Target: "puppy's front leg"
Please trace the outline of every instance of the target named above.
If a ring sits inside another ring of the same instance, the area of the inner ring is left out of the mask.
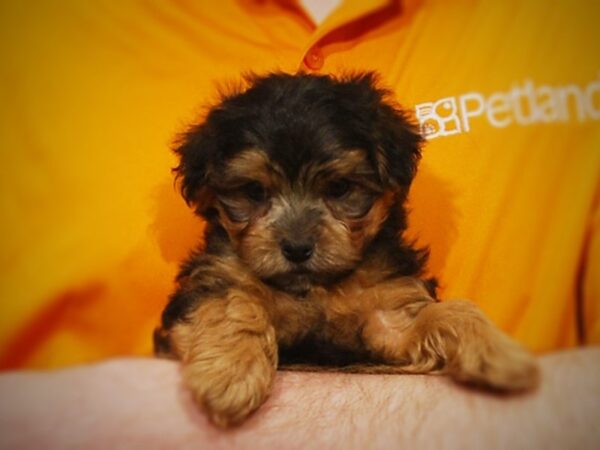
[[[407,291],[414,301],[401,301],[399,307],[393,308],[376,309],[369,315],[362,332],[363,340],[372,353],[386,362],[404,366],[407,372],[424,373],[438,372],[448,374],[458,381],[509,391],[529,389],[538,383],[538,369],[534,359],[527,351],[492,324],[474,304],[463,301],[437,302],[427,296],[423,290],[421,295],[404,279],[397,287],[396,294]],[[388,296],[394,292],[393,283],[384,288]]]
[[[171,339],[177,353],[182,360],[184,378],[196,401],[206,412],[210,419],[219,426],[226,427],[240,422],[261,405],[269,395],[277,366],[277,349],[274,329],[266,312],[260,301],[241,291],[231,289],[222,298],[207,300],[188,316],[186,321],[178,324],[172,330]]]

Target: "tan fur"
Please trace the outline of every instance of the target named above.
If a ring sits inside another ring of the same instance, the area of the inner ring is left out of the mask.
[[[205,303],[191,315],[189,323],[178,324],[173,331],[173,341],[184,366],[184,378],[195,399],[205,410],[213,422],[221,426],[228,426],[239,422],[263,403],[270,391],[277,365],[277,349],[274,329],[262,306],[250,296],[243,292],[231,290],[225,298]]]
[[[310,332],[346,348],[367,353],[380,364],[349,367],[345,371],[377,373],[447,373],[457,380],[504,390],[519,390],[534,387],[538,379],[537,366],[529,354],[491,324],[473,304],[460,301],[437,302],[431,298],[420,281],[413,278],[403,278],[376,283],[380,275],[360,272],[332,290],[315,289],[306,300],[300,302],[286,294],[268,289],[254,278],[240,274],[241,289],[230,290],[225,297],[204,303],[189,316],[188,323],[177,324],[170,336],[183,363],[185,379],[195,398],[217,425],[226,426],[238,423],[262,404],[270,393],[277,365],[277,345],[288,345]]]
[[[375,180],[362,151],[348,151],[344,158],[323,164],[308,165],[302,169],[295,187],[260,149],[247,149],[229,162],[223,178],[224,189],[202,195],[218,212],[220,224],[227,232],[232,246],[203,257],[203,261],[179,279],[178,295],[189,298],[193,308],[169,330],[158,329],[157,336],[170,340],[172,354],[182,360],[186,384],[213,422],[223,427],[239,423],[262,404],[270,393],[278,364],[278,351],[308,339],[318,345],[322,343],[356,356],[363,364],[351,364],[335,370],[374,373],[446,373],[458,381],[509,391],[527,389],[536,385],[538,378],[537,365],[529,354],[487,320],[475,305],[462,301],[439,302],[431,296],[423,282],[417,278],[397,275],[397,267],[384,248],[365,258],[363,254],[405,194],[399,189],[368,187]],[[311,275],[288,278],[294,267],[282,254],[279,241],[290,233],[286,226],[315,239],[314,254],[304,265]],[[344,199],[330,199],[326,194],[328,180],[349,176],[357,183]],[[268,200],[259,203],[250,201],[241,187],[249,181],[258,182],[268,193]],[[312,222],[288,225],[291,219],[312,214],[316,209],[319,217]],[[279,288],[264,280],[276,281],[283,276]],[[315,366],[294,366],[309,370]],[[355,212],[364,207],[364,215]]]

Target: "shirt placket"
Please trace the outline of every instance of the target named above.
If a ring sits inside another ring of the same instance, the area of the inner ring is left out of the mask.
[[[320,25],[315,30],[304,49],[297,67],[300,71],[315,72],[321,71],[325,65],[326,59],[328,55],[326,41],[335,31],[367,15],[386,7],[391,2],[388,0],[379,0],[365,1],[349,0],[344,2]]]

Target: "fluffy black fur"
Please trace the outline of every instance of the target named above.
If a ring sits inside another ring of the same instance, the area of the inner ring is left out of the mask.
[[[227,95],[218,106],[211,109],[206,119],[181,136],[175,149],[182,163],[175,169],[182,182],[182,194],[188,203],[194,203],[196,194],[203,185],[214,185],[224,162],[243,149],[251,147],[261,148],[286,171],[289,178],[293,180],[304,162],[324,160],[333,157],[332,153],[346,149],[359,148],[367,151],[374,165],[378,165],[380,155],[385,159],[379,171],[382,183],[397,183],[408,189],[416,171],[422,139],[416,128],[399,107],[394,107],[388,91],[378,87],[376,74],[370,72],[352,75],[338,79],[328,76],[303,74],[293,75],[278,73],[261,77],[253,76],[246,77],[251,87],[244,92]]]

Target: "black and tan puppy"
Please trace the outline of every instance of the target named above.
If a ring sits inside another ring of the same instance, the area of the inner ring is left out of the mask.
[[[533,357],[491,324],[473,304],[461,301],[438,302],[435,297],[435,281],[421,278],[427,254],[402,238],[406,225],[404,203],[419,160],[422,138],[403,112],[391,102],[388,93],[377,86],[374,74],[360,74],[338,79],[326,76],[274,74],[248,79],[248,87],[223,98],[202,121],[182,137],[175,149],[181,160],[177,170],[185,199],[209,222],[205,250],[193,254],[183,266],[177,280],[178,286],[163,314],[162,325],[155,333],[156,353],[172,355],[182,360],[186,382],[195,398],[215,423],[222,426],[238,423],[264,402],[270,392],[278,365],[308,363],[371,371],[392,371],[408,373],[445,373],[457,380],[507,391],[533,388],[539,376]]]

